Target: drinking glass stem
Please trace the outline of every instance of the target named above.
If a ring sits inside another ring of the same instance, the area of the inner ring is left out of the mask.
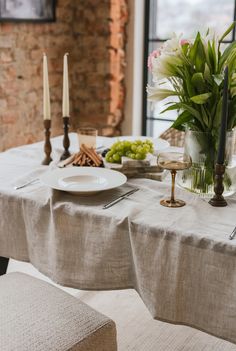
[[[174,195],[175,191],[175,182],[176,174],[176,170],[171,170],[172,183],[171,192],[171,197],[170,201],[171,203],[175,203],[175,193]]]

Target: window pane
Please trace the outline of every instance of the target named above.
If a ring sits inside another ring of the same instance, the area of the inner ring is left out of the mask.
[[[152,137],[158,137],[165,131],[170,127],[171,127],[172,123],[170,122],[163,121],[157,120],[147,120],[147,136]]]
[[[148,101],[147,106],[147,116],[150,117],[161,119],[165,119],[174,121],[177,117],[177,115],[178,115],[176,110],[168,111],[161,113],[161,111],[162,111],[168,107],[168,105],[164,105],[169,102],[177,101],[179,100],[172,98],[174,97],[171,97],[159,102],[152,103]]]
[[[184,37],[194,37],[197,31],[201,29],[201,33],[206,32],[207,28],[213,29],[218,34],[222,34],[233,21],[234,7],[234,0],[156,0],[152,0],[150,5],[151,9],[150,10],[152,27],[150,24],[150,34],[151,38],[168,39],[174,31],[178,34],[183,33]],[[232,40],[232,35],[231,34],[225,39]]]

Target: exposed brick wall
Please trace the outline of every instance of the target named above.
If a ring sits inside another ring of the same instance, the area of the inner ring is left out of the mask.
[[[43,139],[42,96],[42,56],[45,51],[48,57],[52,120],[52,135],[62,134],[61,106],[62,88],[62,72],[63,56],[66,51],[70,53],[69,60],[71,119],[71,130],[75,130],[79,126],[88,125],[98,127],[100,135],[118,135],[123,117],[125,89],[124,85],[125,47],[126,38],[125,29],[128,19],[128,11],[127,0],[58,0],[56,15],[58,20],[54,23],[41,24],[31,23],[0,23],[0,150],[19,145]]]

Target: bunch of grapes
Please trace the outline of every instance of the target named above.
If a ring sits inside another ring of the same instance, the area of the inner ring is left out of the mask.
[[[135,160],[141,160],[145,159],[148,153],[153,153],[154,149],[152,141],[148,139],[144,141],[138,140],[132,142],[130,141],[118,141],[114,143],[111,147],[110,151],[108,151],[105,158],[107,162],[116,163],[121,163],[121,157],[124,156],[128,157]]]

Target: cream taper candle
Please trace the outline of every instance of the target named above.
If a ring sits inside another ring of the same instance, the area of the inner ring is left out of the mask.
[[[44,120],[49,120],[51,119],[50,102],[49,83],[48,74],[47,57],[45,53],[43,56],[43,114]]]
[[[70,116],[69,111],[69,90],[68,71],[68,62],[67,58],[68,54],[67,52],[64,56],[63,69],[63,96],[62,109],[62,113],[63,117],[68,117]]]

